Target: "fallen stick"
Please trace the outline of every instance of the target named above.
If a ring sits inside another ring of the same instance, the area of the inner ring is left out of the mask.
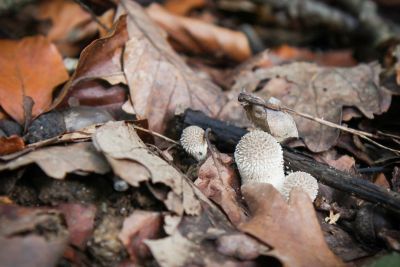
[[[318,162],[291,148],[283,147],[285,164],[293,171],[304,171],[309,173],[315,177],[321,183],[341,191],[352,194],[361,199],[384,206],[386,208],[400,214],[400,194],[387,190],[368,181],[338,170],[331,167],[325,164]],[[180,119],[184,126],[196,125],[205,129],[210,128],[216,139],[216,146],[225,151],[232,152],[235,146],[240,139],[248,130],[243,129],[222,121],[210,118],[200,111],[195,111],[188,109]]]

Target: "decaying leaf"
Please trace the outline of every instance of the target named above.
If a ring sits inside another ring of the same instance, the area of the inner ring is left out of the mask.
[[[220,206],[227,215],[231,222],[236,225],[245,220],[246,216],[244,210],[239,201],[240,197],[238,193],[239,191],[239,179],[231,166],[234,160],[226,154],[219,153],[215,156],[216,160],[216,163],[211,156],[200,166],[197,180],[195,181],[195,185],[208,197]]]
[[[233,92],[240,92],[244,87],[248,91],[252,92],[256,90],[255,94],[264,99],[271,97],[279,98],[283,105],[298,111],[339,124],[341,123],[342,111],[342,106],[355,106],[368,118],[373,118],[375,114],[381,114],[387,110],[391,101],[391,94],[379,85],[380,66],[376,64],[363,64],[350,68],[332,68],[322,67],[309,63],[292,63],[268,68],[260,68],[255,70],[242,72],[237,78],[233,88]],[[335,144],[339,134],[339,130],[296,116],[295,120],[301,137],[309,149],[315,152],[325,151]]]
[[[23,97],[31,97],[34,102],[32,116],[35,117],[46,111],[50,106],[52,102],[52,95],[54,88],[68,79],[68,74],[63,64],[62,58],[55,46],[42,36],[36,36],[32,37],[27,37],[19,41],[5,40],[0,40],[1,49],[0,54],[0,104],[6,113],[21,124],[25,122]]]
[[[103,153],[110,164],[115,174],[133,186],[138,186],[141,181],[150,181],[154,184],[162,184],[168,186],[171,190],[163,201],[169,209],[179,214],[184,211],[189,214],[197,214],[200,208],[199,204],[194,195],[191,188],[186,186],[187,181],[178,171],[156,155],[150,152],[146,146],[141,140],[132,126],[123,122],[108,122],[95,131],[93,137],[93,141],[96,147]],[[191,202],[185,201],[186,198],[190,198]]]
[[[0,155],[4,155],[16,152],[22,150],[25,146],[25,144],[22,138],[16,135],[12,135],[14,136],[6,137],[0,137]]]
[[[219,56],[224,56],[239,62],[243,61],[250,57],[251,51],[249,43],[245,35],[241,32],[235,31],[217,26],[197,19],[183,17],[170,13],[159,5],[153,4],[146,10],[150,17],[166,31],[173,44],[174,44],[182,50],[196,54],[209,54]]]
[[[67,173],[78,172],[92,172],[100,174],[104,174],[111,170],[109,166],[102,156],[102,155],[97,152],[91,143],[79,143],[67,146],[59,146],[47,147],[36,150],[5,163],[0,163],[0,171],[17,169],[27,165],[35,163],[49,176],[56,179],[63,179]]]
[[[326,244],[313,207],[312,203],[306,194],[298,189],[292,190],[289,203],[288,205],[279,192],[272,186],[268,184],[249,184],[242,186],[242,192],[252,214],[249,221],[239,226],[239,229],[255,237],[273,248],[268,254],[277,257],[286,266],[343,266],[343,263],[331,252]]]

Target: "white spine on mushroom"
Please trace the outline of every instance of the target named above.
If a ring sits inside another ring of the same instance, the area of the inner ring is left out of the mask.
[[[286,176],[281,192],[288,201],[289,199],[291,190],[292,190],[297,187],[302,189],[303,191],[307,193],[312,201],[314,201],[318,193],[318,183],[316,179],[314,177],[307,173],[303,172],[294,172]]]
[[[208,149],[207,143],[205,139],[205,131],[201,128],[197,126],[189,126],[183,130],[180,141],[182,146],[186,152],[192,156],[198,161],[200,161],[206,158],[207,154],[207,147]]]
[[[280,145],[272,135],[260,130],[254,130],[243,136],[236,147],[234,155],[243,184],[255,182],[262,183],[269,183],[279,190],[282,188],[284,180],[283,159],[282,149]]]

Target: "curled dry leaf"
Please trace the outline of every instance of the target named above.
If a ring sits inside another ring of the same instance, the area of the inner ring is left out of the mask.
[[[199,169],[199,173],[195,185],[208,197],[221,207],[233,224],[237,225],[246,219],[245,213],[240,203],[239,186],[240,182],[232,166],[233,160],[228,154],[218,153],[218,157],[216,154],[216,163],[211,156],[203,163]]]
[[[25,121],[24,106],[24,97],[30,97],[34,102],[32,116],[35,117],[48,110],[52,102],[52,94],[56,86],[64,82],[68,79],[68,74],[64,66],[61,56],[54,45],[42,36],[36,36],[32,37],[27,37],[18,41],[4,40],[0,40],[1,51],[0,52],[0,104],[4,111],[22,125]]]
[[[173,167],[156,155],[149,151],[145,144],[141,140],[132,126],[123,122],[108,122],[96,130],[93,136],[93,141],[98,150],[102,152],[111,166],[115,174],[133,186],[138,186],[141,181],[150,181],[154,184],[160,183],[172,189],[163,200],[167,207],[178,214],[182,214],[184,210],[187,214],[197,214],[200,210],[200,205],[194,196],[193,189],[187,186],[187,182],[183,176]]]
[[[4,155],[16,152],[21,150],[24,149],[25,145],[25,144],[22,138],[16,135],[12,135],[14,136],[6,137],[0,137],[0,155]]]
[[[118,236],[121,241],[124,245],[126,249],[129,254],[132,261],[136,263],[141,259],[143,259],[151,255],[149,250],[147,246],[145,245],[144,240],[156,239],[161,233],[162,221],[162,217],[160,213],[156,212],[146,211],[139,211],[134,211],[131,215],[124,220],[122,229]]]
[[[6,170],[13,170],[35,163],[50,177],[57,179],[63,179],[68,173],[77,172],[92,172],[100,174],[105,174],[111,169],[102,156],[94,148],[91,143],[78,143],[67,146],[59,146],[47,147],[33,151],[27,154],[21,156],[11,161],[4,163],[0,163],[0,172]]]
[[[224,28],[196,19],[178,16],[170,13],[159,5],[153,3],[147,10],[147,12],[151,18],[159,24],[167,33],[173,44],[176,44],[179,49],[196,54],[209,54],[219,56],[224,56],[239,62],[243,61],[250,57],[251,51],[247,38],[243,33]]]
[[[290,64],[268,68],[257,68],[253,70],[242,72],[237,78],[232,90],[237,93],[244,88],[251,92],[258,90],[254,93],[264,99],[274,97],[280,100],[283,105],[298,111],[339,124],[341,123],[343,106],[355,106],[368,118],[372,119],[374,115],[383,113],[390,107],[391,95],[387,90],[379,85],[380,66],[376,64],[363,64],[350,68],[332,68],[322,67],[309,63],[292,63]],[[304,141],[308,148],[314,152],[319,152],[327,150],[336,143],[340,130],[326,126],[298,116],[294,117],[299,131],[299,135]],[[231,117],[238,118],[237,114]],[[265,86],[262,81],[267,81]]]
[[[342,262],[329,250],[318,222],[314,208],[307,195],[301,191],[296,189],[292,191],[288,205],[279,192],[272,186],[268,184],[247,184],[242,187],[242,192],[252,214],[251,218],[246,222],[239,226],[239,229],[255,237],[274,249],[266,254],[277,257],[285,266],[344,266]]]

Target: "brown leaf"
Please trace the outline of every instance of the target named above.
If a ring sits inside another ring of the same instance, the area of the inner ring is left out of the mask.
[[[93,231],[94,225],[94,221],[96,213],[96,207],[93,205],[86,205],[74,203],[65,203],[58,206],[58,209],[64,214],[70,235],[70,239],[69,242],[73,245],[82,249],[86,248],[86,243],[90,237]]]
[[[50,106],[52,102],[52,94],[55,87],[68,79],[68,74],[63,64],[62,58],[55,46],[42,36],[36,36],[32,37],[27,37],[18,41],[4,40],[0,40],[1,51],[0,52],[0,105],[10,116],[21,124],[25,121],[24,115],[23,102],[24,96],[28,96],[32,98],[34,103],[32,116],[35,117],[46,111]]]
[[[25,144],[22,138],[16,135],[13,135],[9,137],[0,137],[0,155],[4,155],[16,152],[21,150],[24,149],[25,145]]]
[[[247,38],[243,33],[224,28],[196,19],[178,16],[170,13],[159,5],[153,3],[147,10],[147,12],[152,19],[164,29],[165,29],[173,43],[178,44],[179,48],[194,54],[208,54],[216,56],[224,56],[236,61],[241,62],[250,57],[251,53],[250,47]]]
[[[78,143],[67,146],[59,146],[47,147],[36,150],[5,163],[0,163],[0,171],[17,169],[30,164],[35,163],[49,176],[56,179],[63,179],[67,173],[76,172],[92,172],[100,174],[105,174],[110,170],[109,166],[102,156],[94,148],[91,143]]]
[[[191,188],[187,186],[187,182],[183,176],[173,167],[156,155],[151,152],[141,140],[132,126],[123,122],[108,122],[96,130],[93,136],[93,141],[96,147],[103,153],[117,176],[123,179],[132,186],[138,186],[141,181],[150,181],[154,184],[161,183],[172,190],[162,199],[165,204],[170,210],[180,214],[184,211],[188,214],[198,214],[200,210],[200,205]],[[186,201],[189,197],[190,202]]]
[[[169,46],[162,31],[157,27],[138,4],[132,1],[123,0],[121,3],[128,15],[127,20],[128,30],[130,38],[126,45],[123,61],[124,73],[126,73],[128,83],[130,90],[131,101],[138,119],[142,119],[147,118],[149,122],[149,128],[154,131],[161,132],[165,130],[167,122],[173,117],[177,108],[182,109],[189,107],[202,111],[212,117],[216,117],[226,100],[219,88],[208,80],[203,80],[196,75]]]
[[[179,15],[185,15],[190,11],[193,9],[198,8],[204,7],[207,3],[206,0],[169,0],[165,1],[163,5],[164,5],[165,9],[172,13]]]
[[[200,166],[197,180],[195,181],[195,185],[208,197],[221,207],[233,224],[237,225],[246,219],[245,213],[240,203],[239,186],[239,180],[232,166],[233,159],[226,154],[219,153],[216,159],[216,163],[211,156]]]
[[[239,229],[255,237],[274,249],[266,254],[277,257],[286,266],[343,266],[343,263],[331,252],[326,244],[311,201],[305,193],[296,189],[292,191],[289,204],[286,203],[282,196],[274,187],[269,184],[256,183],[242,186],[242,192],[247,203],[251,211],[252,215],[249,221],[239,226]]]
[[[379,86],[379,79],[380,67],[376,64],[367,65],[363,64],[350,68],[332,68],[322,67],[309,63],[294,63],[285,65],[258,69],[251,71],[242,72],[240,76],[236,78],[236,82],[232,89],[238,94],[244,87],[248,91],[252,92],[256,90],[255,94],[266,100],[272,96],[281,100],[282,104],[295,110],[301,112],[339,124],[341,123],[343,106],[355,106],[367,117],[371,119],[377,114],[385,112],[390,107],[391,95],[387,90]],[[294,116],[301,137],[309,149],[314,152],[319,152],[327,150],[336,143],[339,133],[337,129],[325,126],[298,116]]]
[[[356,62],[352,55],[352,51],[348,50],[331,51],[319,53],[315,53],[310,50],[303,48],[292,47],[287,45],[283,45],[278,48],[272,51],[273,54],[284,60],[301,61],[312,61],[320,65],[325,66],[350,67],[356,65]]]
[[[161,214],[157,212],[143,211],[138,210],[133,212],[130,216],[125,219],[123,225],[122,229],[119,235],[119,238],[124,245],[129,254],[132,261],[134,262],[138,262],[138,260],[143,259],[151,255],[148,247],[144,244],[144,240],[155,239],[159,237],[162,224],[162,218]]]
[[[65,39],[71,38],[71,31],[78,26],[91,21],[91,17],[89,13],[88,13],[80,7],[80,5],[73,1],[63,0],[43,0],[38,5],[38,12],[34,14],[37,19],[43,20],[48,19],[52,22],[52,26],[47,34],[48,38],[53,41],[59,41]],[[76,31],[74,35],[77,35]]]

